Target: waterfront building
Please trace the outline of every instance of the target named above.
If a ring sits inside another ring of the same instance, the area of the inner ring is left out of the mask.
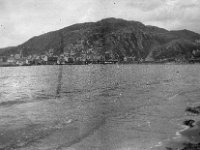
[[[200,50],[198,49],[196,49],[192,51],[192,55],[194,58],[199,57],[200,57]]]
[[[31,64],[29,59],[26,59],[25,62],[26,65],[30,65]]]
[[[68,56],[64,56],[64,58],[63,58],[65,62],[68,62],[68,58],[70,58]]]
[[[74,58],[73,57],[69,57],[68,59],[68,63],[73,63],[74,62]]]
[[[76,56],[75,61],[82,61],[82,57],[77,57]]]
[[[48,56],[46,55],[42,55],[41,58],[44,62],[47,62],[48,60]]]
[[[15,64],[16,62],[15,57],[14,59],[13,55],[7,59],[7,63],[11,64]]]
[[[124,57],[124,59],[122,59],[126,62],[134,62],[136,58],[134,56],[132,57]]]
[[[48,59],[47,64],[52,65],[56,65],[57,63],[58,57],[52,56],[53,57],[48,57]]]
[[[16,59],[16,65],[22,66],[26,64],[26,60],[22,59],[18,59],[17,61]]]

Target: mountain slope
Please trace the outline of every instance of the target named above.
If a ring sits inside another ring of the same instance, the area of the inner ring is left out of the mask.
[[[59,54],[63,52],[69,52],[74,53],[77,57],[84,53],[88,53],[88,49],[90,49],[92,55],[99,56],[105,56],[106,53],[110,53],[116,58],[121,59],[125,56],[134,56],[138,59],[150,57],[153,59],[157,59],[175,57],[181,55],[186,58],[191,57],[191,51],[200,47],[194,41],[200,39],[200,35],[191,31],[186,30],[174,31],[170,31],[160,28],[153,26],[146,26],[140,22],[134,21],[127,21],[122,19],[108,18],[97,22],[93,22],[87,23],[77,24],[55,31],[51,32],[32,38],[26,42],[16,47],[13,47],[7,50],[0,51],[0,55],[8,55],[18,53],[22,49],[24,55],[37,54],[44,54],[48,49],[53,48],[56,54]]]

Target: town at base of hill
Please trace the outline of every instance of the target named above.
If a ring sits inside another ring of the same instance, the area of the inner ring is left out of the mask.
[[[165,29],[153,26],[145,25],[143,23],[135,21],[129,21],[121,19],[111,18],[107,18],[96,22],[91,22],[72,25],[59,30],[43,34],[44,35],[37,36],[30,39],[26,42],[18,46],[5,48],[0,49],[0,66],[7,66],[14,65],[12,66],[31,65],[52,65],[56,64],[60,65],[69,64],[88,64],[93,63],[97,64],[124,63],[191,63],[200,62],[200,34],[187,30],[169,31]]]

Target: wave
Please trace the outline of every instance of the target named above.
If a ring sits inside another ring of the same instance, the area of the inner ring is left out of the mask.
[[[25,101],[15,100],[17,101],[6,101],[0,102],[0,106],[6,106],[6,107],[19,104],[26,103]]]

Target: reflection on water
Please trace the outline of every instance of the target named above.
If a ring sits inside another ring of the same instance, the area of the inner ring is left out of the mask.
[[[59,70],[58,81],[57,80],[58,84],[57,82],[56,96],[59,97],[60,96],[60,92],[62,83],[62,76],[63,72],[62,74],[63,70],[63,66],[59,66]]]
[[[86,66],[40,66],[5,68],[0,68],[0,149],[41,150],[61,149],[78,150],[125,150],[129,149],[133,150],[156,149],[158,146],[174,137],[177,131],[182,129],[181,123],[190,116],[184,113],[185,108],[190,105],[197,103],[200,96],[199,92],[200,76],[198,65],[99,65],[88,65]]]

